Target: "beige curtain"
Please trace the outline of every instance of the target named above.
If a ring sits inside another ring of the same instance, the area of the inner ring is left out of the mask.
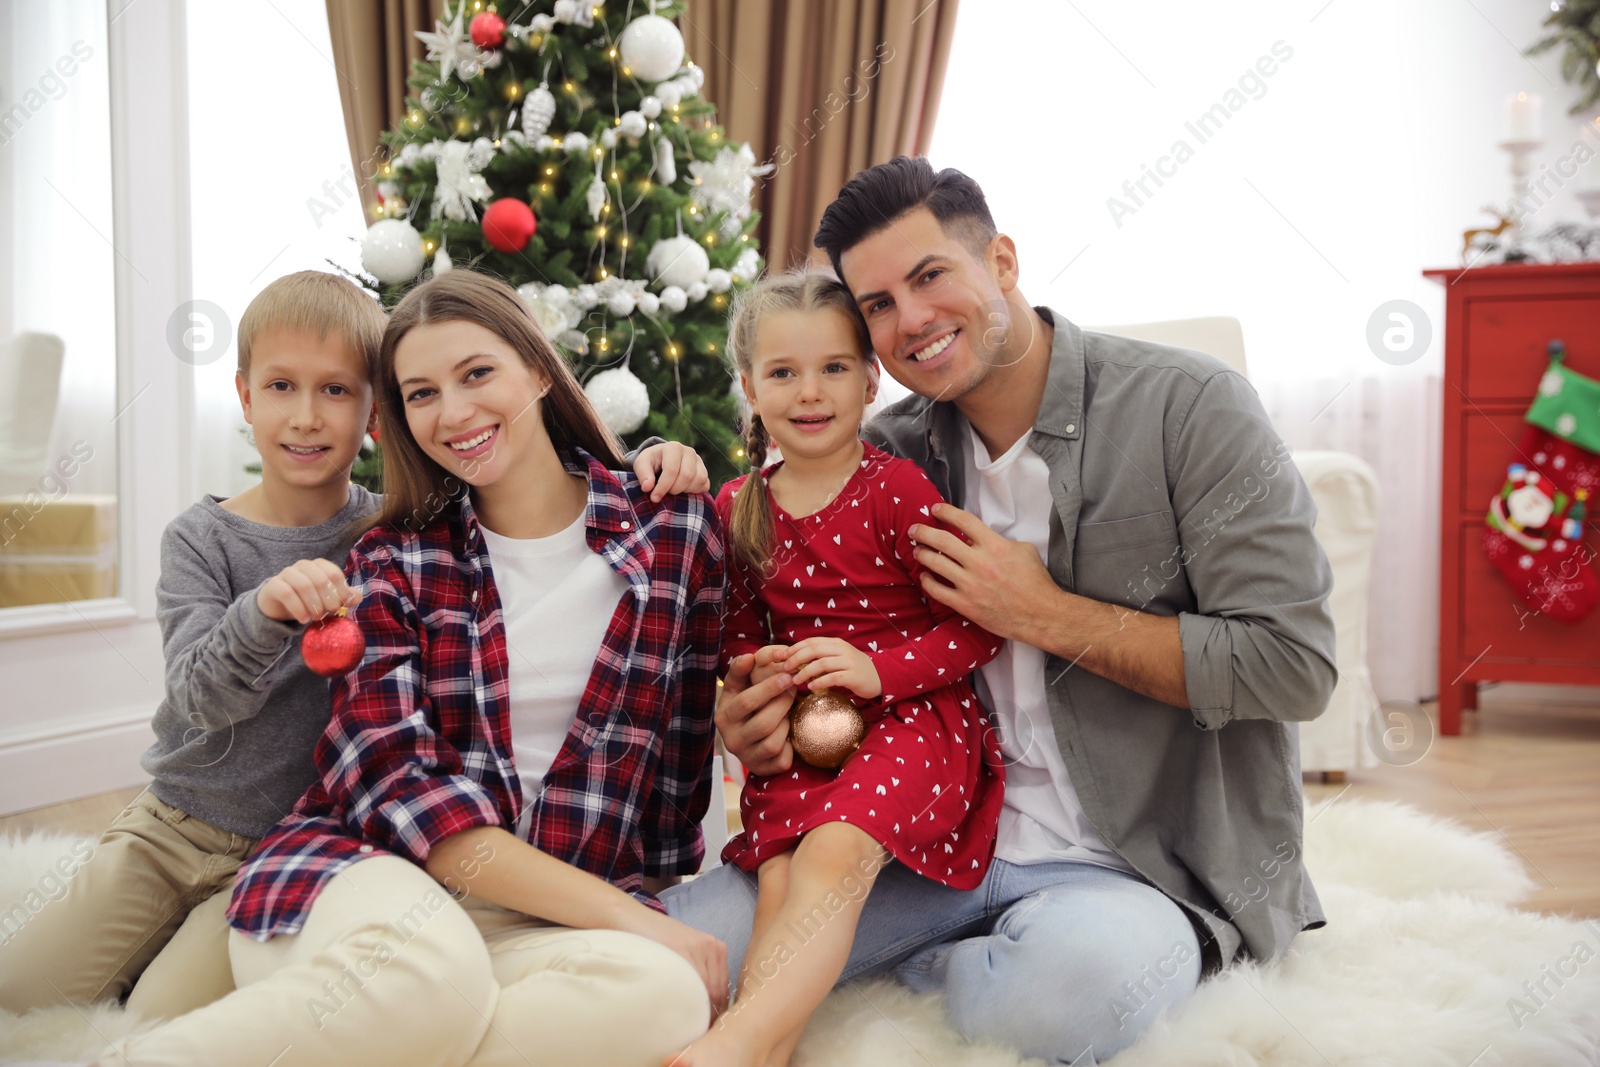
[[[680,21],[688,54],[707,71],[705,92],[734,143],[749,142],[758,159],[778,165],[756,196],[756,206],[764,215],[758,235],[768,262],[777,268],[796,267],[812,258],[826,262],[811,240],[821,213],[847,179],[860,169],[900,154],[925,154],[930,143],[954,31],[958,0],[694,0]]]
[[[379,157],[380,135],[404,117],[404,101],[409,91],[406,82],[413,61],[425,58],[426,48],[415,36],[416,31],[431,31],[444,6],[444,0],[326,0],[334,58],[352,161],[368,218],[374,203],[371,161]]]

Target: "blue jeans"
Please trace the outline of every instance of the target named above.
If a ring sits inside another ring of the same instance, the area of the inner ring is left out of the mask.
[[[842,981],[889,972],[917,992],[939,991],[951,1022],[965,1038],[992,1040],[1054,1064],[1092,1064],[1130,1045],[1164,1009],[1177,1007],[1192,994],[1200,978],[1201,954],[1197,935],[1181,908],[1138,877],[1088,863],[1054,863],[1020,866],[996,860],[979,888],[965,892],[942,886],[894,862],[880,873],[866,903]],[[726,865],[662,894],[670,915],[727,943],[730,974],[737,975],[749,943],[757,893],[755,877]]]

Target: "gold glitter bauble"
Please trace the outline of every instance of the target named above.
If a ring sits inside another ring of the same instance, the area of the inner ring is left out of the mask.
[[[791,712],[791,739],[796,754],[807,763],[820,769],[837,769],[860,747],[867,727],[857,705],[843,691],[824,689],[806,694],[797,701]]]

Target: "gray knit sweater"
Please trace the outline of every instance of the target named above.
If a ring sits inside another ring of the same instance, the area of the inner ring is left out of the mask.
[[[382,499],[353,484],[348,505],[333,519],[314,527],[275,527],[248,520],[221,508],[217,497],[206,496],[171,522],[163,534],[157,613],[163,636],[166,694],[151,723],[157,740],[140,760],[160,800],[228,831],[257,838],[287,814],[314,778],[312,750],[330,718],[329,682],[306,669],[297,647],[302,626],[266,618],[256,604],[257,589],[296,560],[321,557],[343,566],[354,537],[353,524],[375,513]]]

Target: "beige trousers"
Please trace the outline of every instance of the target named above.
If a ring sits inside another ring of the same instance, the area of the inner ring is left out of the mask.
[[[158,1067],[193,1064],[289,1067],[294,1065],[411,1064],[444,1067],[657,1067],[705,1031],[710,1019],[709,999],[693,968],[675,953],[650,940],[612,931],[584,931],[552,926],[472,899],[460,905],[420,867],[386,854],[354,864],[324,885],[300,933],[259,943],[232,931],[229,944],[236,992],[148,1033],[119,1042],[98,1061],[105,1067]]]
[[[17,1013],[39,1006],[122,998],[182,926],[192,954],[200,941],[217,938],[215,920],[183,925],[190,912],[212,900],[211,909],[225,909],[236,869],[256,845],[255,839],[229,833],[162,802],[147,790],[130,803],[85,857],[79,857],[64,893],[9,929],[0,950],[0,1006]],[[215,968],[206,976],[212,984],[202,1000],[188,1000],[165,980],[154,981],[145,995],[130,998],[130,1006],[154,1016],[170,1017],[224,993],[232,982],[218,989]],[[184,984],[198,991],[197,981]]]

